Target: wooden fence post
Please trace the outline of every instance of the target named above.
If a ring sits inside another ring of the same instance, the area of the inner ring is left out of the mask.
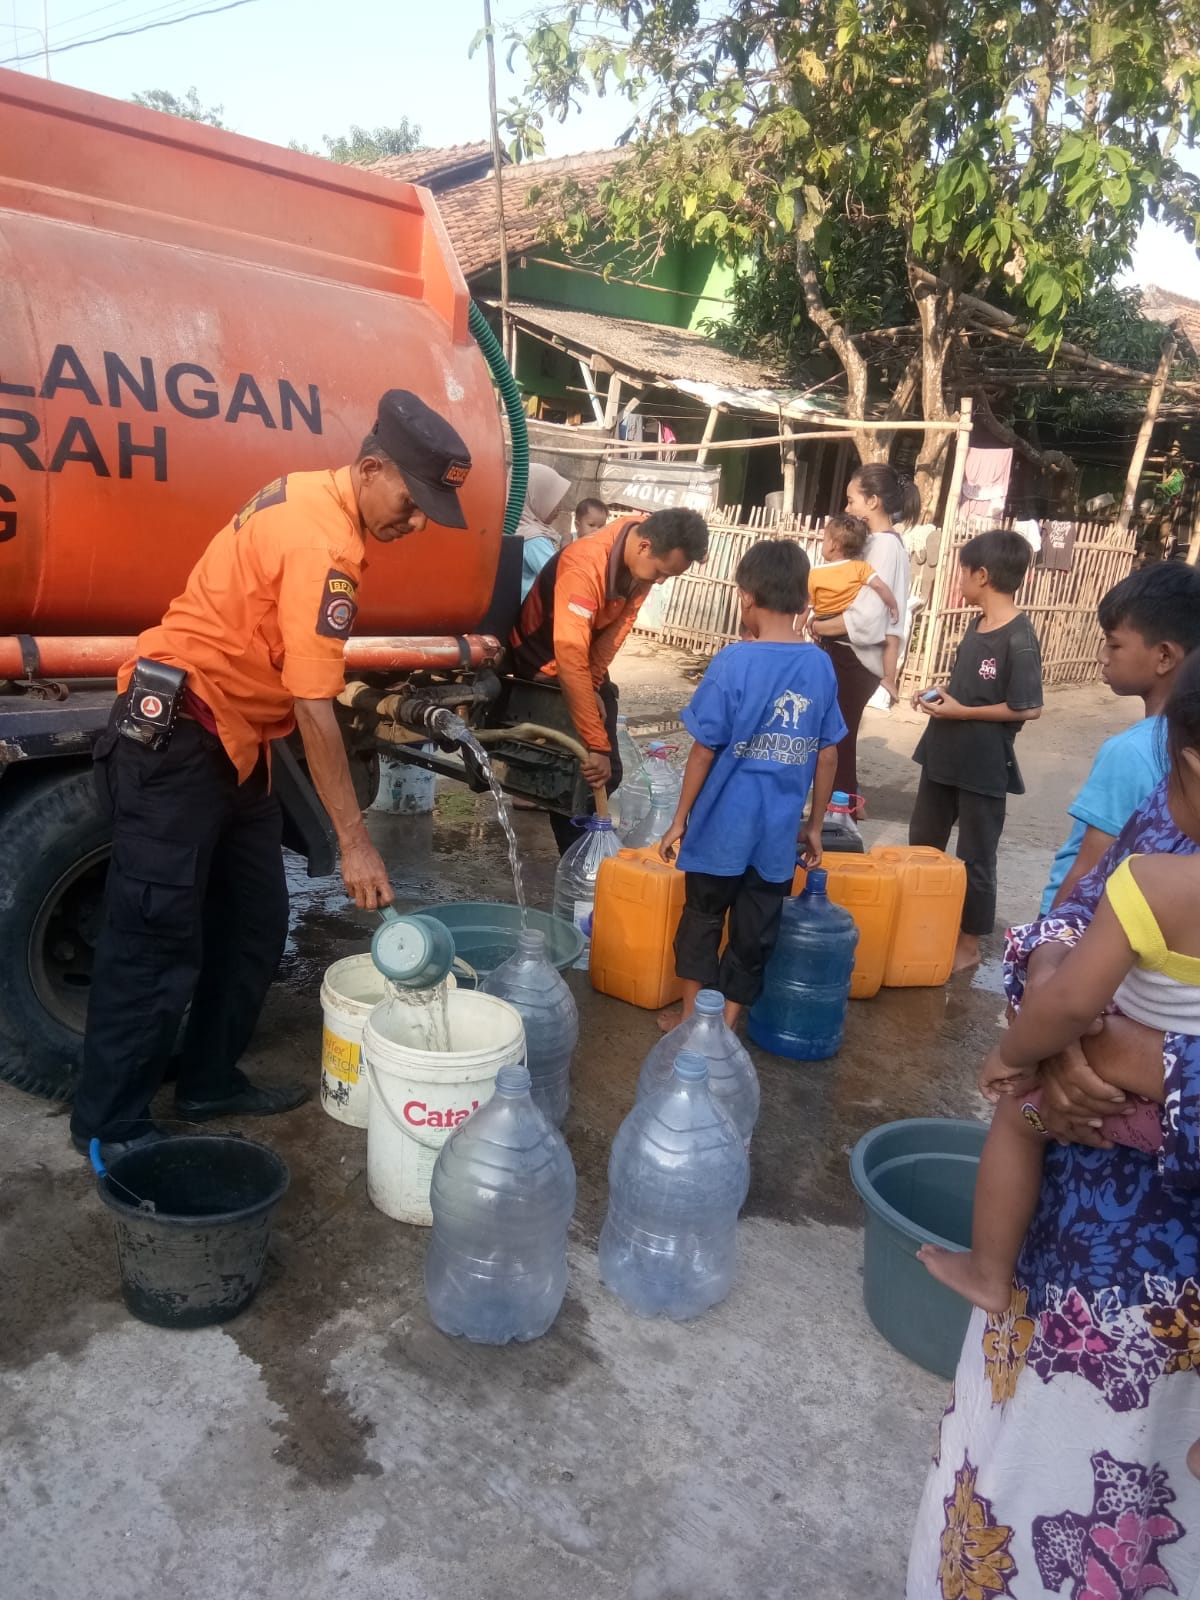
[[[932,667],[936,667],[939,626],[952,571],[957,560],[954,544],[967,455],[971,440],[973,400],[969,395],[960,398],[959,429],[953,439],[949,487],[942,523],[942,530],[933,589],[927,613],[921,658],[917,664],[920,678],[927,680]]]

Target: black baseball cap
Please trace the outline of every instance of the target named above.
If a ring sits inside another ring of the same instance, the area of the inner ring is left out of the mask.
[[[382,449],[401,471],[417,506],[433,522],[449,528],[465,528],[467,524],[456,492],[466,480],[471,468],[471,455],[457,431],[440,415],[408,390],[394,389],[382,395],[372,433]]]

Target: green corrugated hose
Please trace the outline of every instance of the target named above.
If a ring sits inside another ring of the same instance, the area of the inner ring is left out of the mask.
[[[500,345],[477,304],[471,300],[469,310],[469,329],[478,342],[503,401],[509,423],[512,449],[511,475],[503,528],[504,535],[514,534],[523,512],[528,481],[529,451],[526,417],[517,384]]]

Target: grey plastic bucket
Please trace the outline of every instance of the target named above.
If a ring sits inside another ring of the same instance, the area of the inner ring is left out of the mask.
[[[876,1127],[859,1139],[850,1157],[851,1178],[866,1207],[863,1292],[866,1309],[875,1327],[897,1350],[930,1372],[950,1379],[954,1374],[971,1310],[970,1304],[931,1276],[915,1255],[926,1242],[950,1248],[969,1248],[978,1161],[987,1129],[984,1124],[965,1120],[924,1118],[898,1121]]]

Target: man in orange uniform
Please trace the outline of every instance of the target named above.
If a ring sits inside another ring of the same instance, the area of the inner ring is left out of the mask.
[[[615,790],[622,777],[615,730],[619,693],[607,671],[652,588],[707,556],[708,532],[703,518],[694,510],[675,508],[620,517],[599,532],[560,551],[538,574],[510,639],[516,677],[559,681],[579,738],[589,752],[582,771],[590,786]],[[561,855],[581,833],[567,818],[550,814]]]
[[[94,1137],[109,1156],[162,1135],[148,1117],[189,1003],[176,1095],[178,1115],[193,1122],[224,1115],[266,1115],[290,1110],[308,1097],[303,1087],[255,1087],[236,1066],[253,1033],[287,936],[288,904],[281,849],[282,812],[270,785],[269,742],[299,727],[311,778],[334,825],[346,891],[361,908],[376,909],[394,899],[384,863],[367,836],[333,706],[344,684],[343,650],[353,625],[367,534],[386,543],[434,524],[465,527],[457,490],[470,470],[470,454],[456,431],[412,393],[392,389],[380,401],[377,420],[355,463],[339,470],[286,475],[258,493],[213,540],[159,626],[143,634],[117,682],[120,693],[108,731],[96,747],[97,782],[113,813],[113,851],[93,972],[82,1074],[71,1118],[72,1143],[84,1153]]]

